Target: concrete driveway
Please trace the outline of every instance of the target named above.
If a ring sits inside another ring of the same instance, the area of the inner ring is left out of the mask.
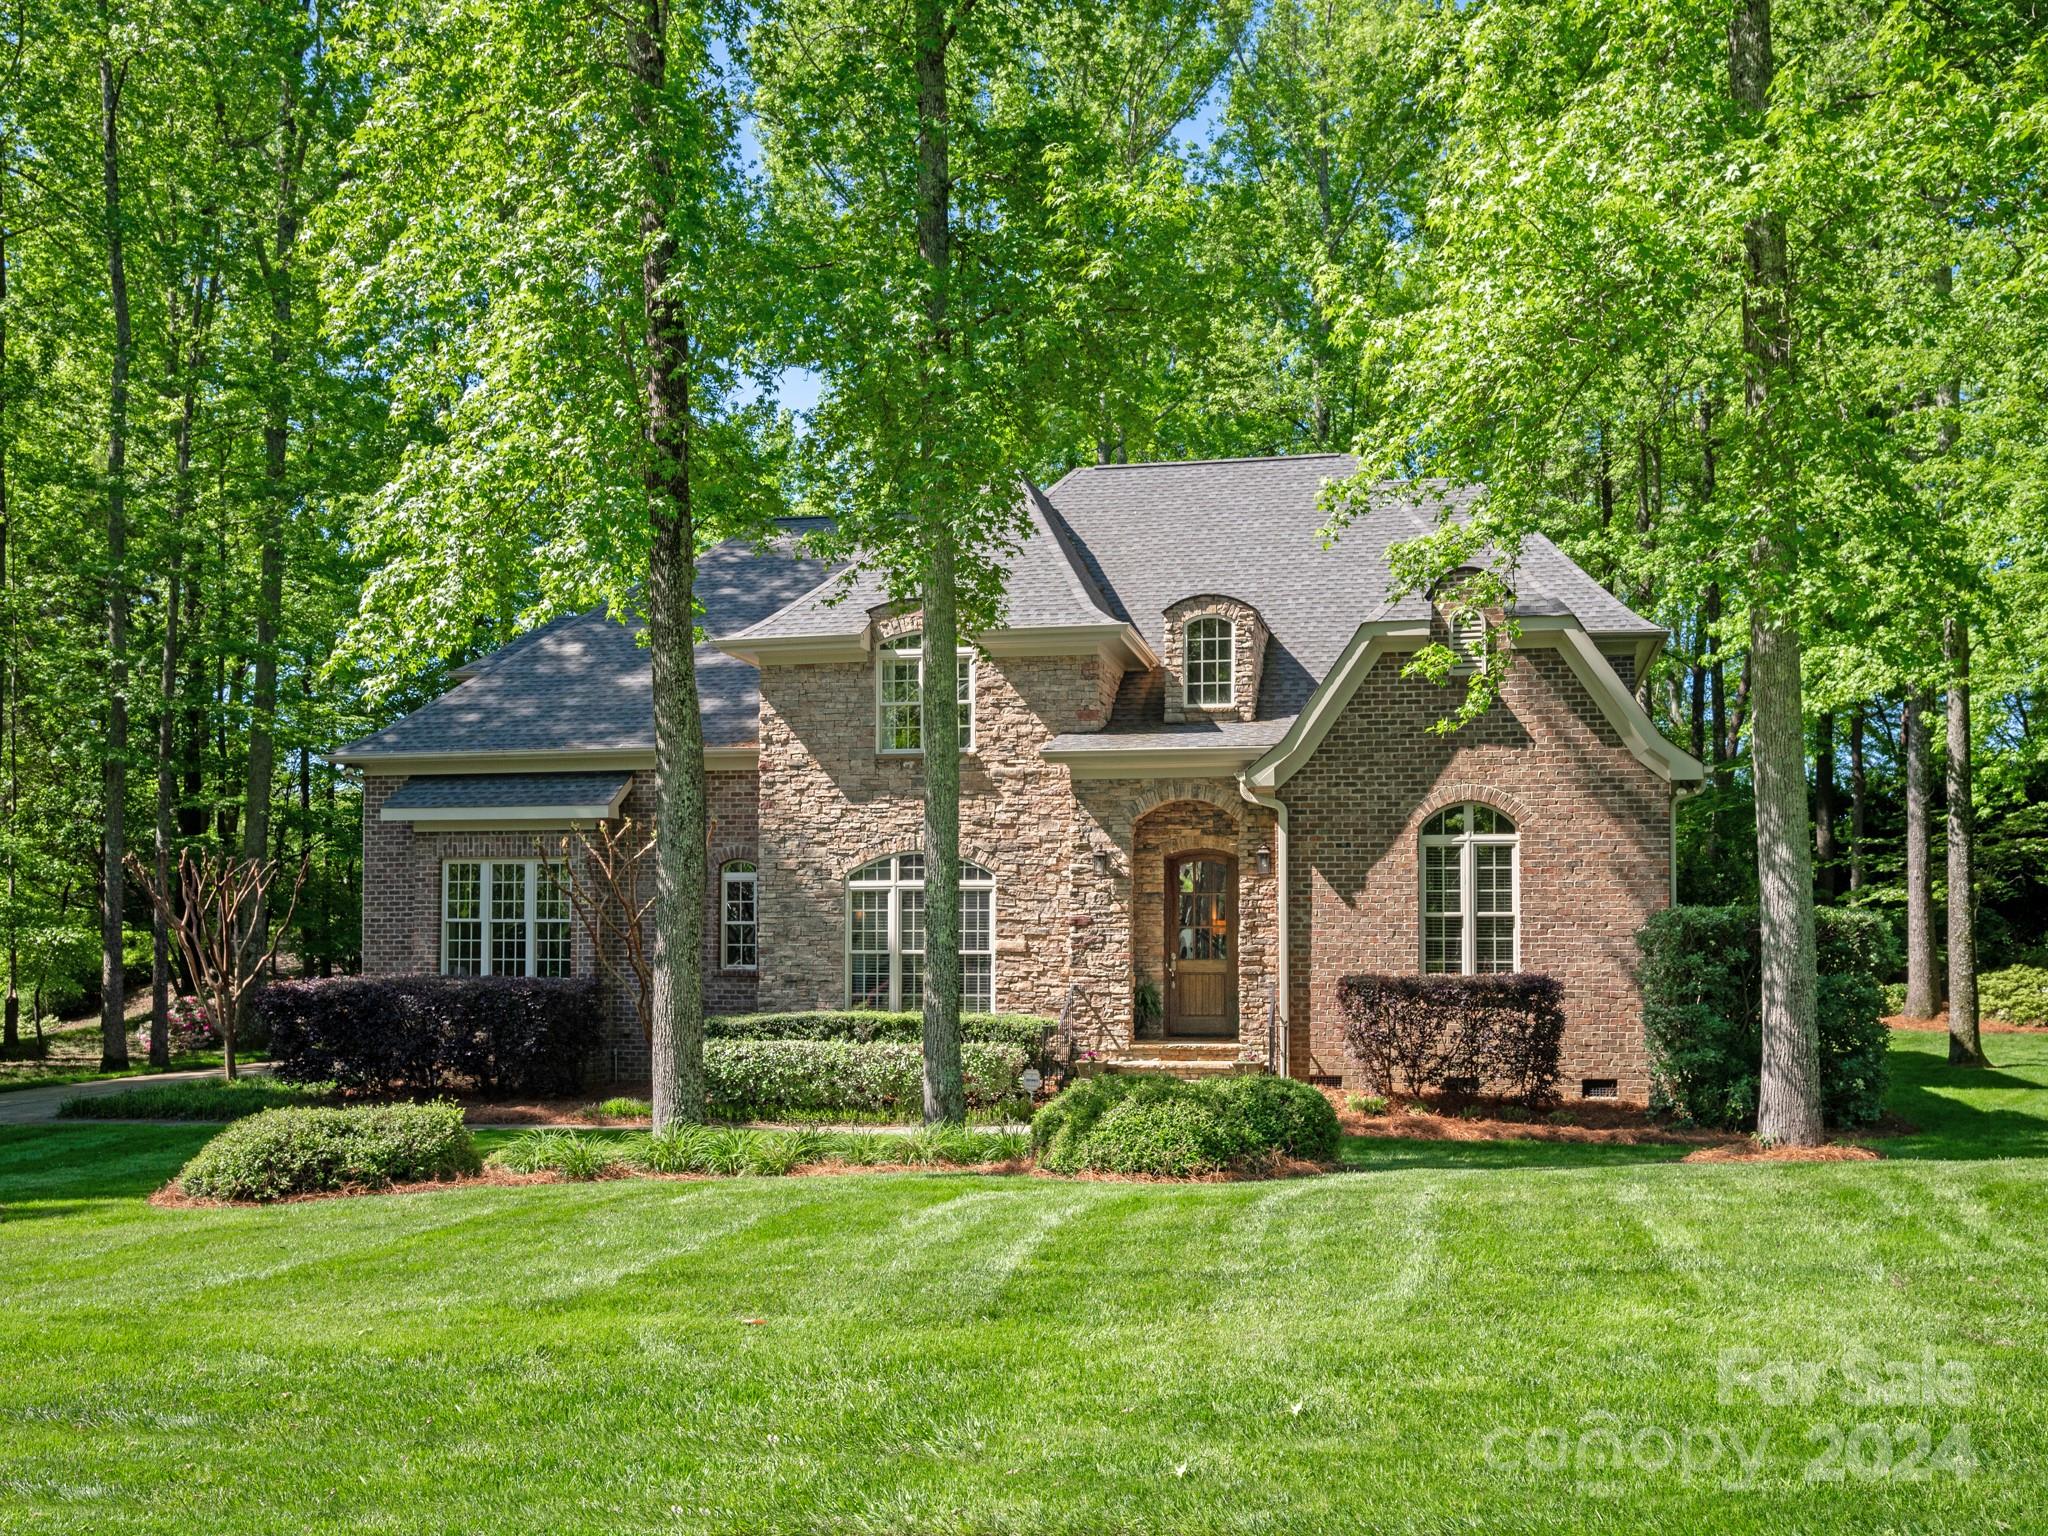
[[[117,1094],[145,1087],[201,1080],[220,1076],[219,1068],[213,1068],[56,1085],[0,1093],[0,1126],[45,1124],[56,1120],[58,1106],[69,1098]],[[240,1066],[237,1070],[244,1075],[266,1075],[270,1070],[267,1064],[253,1063]]]

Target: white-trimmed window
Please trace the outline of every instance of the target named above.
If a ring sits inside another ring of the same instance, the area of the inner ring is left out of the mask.
[[[1469,802],[1444,808],[1425,823],[1421,838],[1422,967],[1425,973],[1466,974],[1509,972],[1518,969],[1518,834],[1512,819],[1488,804]]]
[[[727,863],[721,871],[721,965],[723,969],[752,971],[758,969],[757,874],[755,863],[741,860]]]
[[[847,912],[848,1001],[851,1007],[897,1011],[921,1008],[925,939],[925,862],[922,854],[908,853],[874,860],[854,871],[848,881]],[[993,1010],[993,878],[987,868],[962,860],[960,938],[963,1011],[986,1012]]]
[[[920,633],[913,632],[885,642],[879,651],[876,673],[877,749],[882,753],[907,754],[922,751],[921,704],[923,677],[923,651]],[[972,651],[964,648],[958,652],[957,694],[961,751],[974,750],[974,668]]]
[[[441,972],[451,975],[498,975],[565,977],[572,972],[571,914],[563,867],[557,862],[530,860],[449,861],[443,865]]]
[[[1228,708],[1234,701],[1234,671],[1235,625],[1228,618],[1209,616],[1190,619],[1184,627],[1183,642],[1184,701],[1187,706],[1205,708]]]

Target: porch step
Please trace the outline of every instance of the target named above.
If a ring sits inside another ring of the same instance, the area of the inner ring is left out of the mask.
[[[1164,1074],[1185,1077],[1225,1075],[1235,1072],[1263,1070],[1260,1065],[1241,1063],[1242,1044],[1236,1041],[1142,1041],[1104,1059],[1103,1071]]]

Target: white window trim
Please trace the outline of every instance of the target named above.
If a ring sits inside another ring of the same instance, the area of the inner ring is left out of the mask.
[[[759,886],[757,865],[751,860],[731,860],[720,869],[718,936],[721,971],[757,973],[759,969]],[[743,882],[753,888],[752,910],[753,946],[755,957],[754,963],[741,963],[731,960],[727,931],[729,921],[727,915],[731,886]]]
[[[882,678],[887,661],[904,659],[910,648],[903,643],[909,636],[899,636],[878,646],[873,670],[873,713],[876,751],[878,755],[901,757],[922,757],[923,747],[901,748],[890,745],[884,727]],[[959,749],[964,756],[975,751],[978,681],[973,648],[963,646],[955,653],[965,665],[967,684],[967,718]],[[925,655],[920,634],[916,654],[918,662],[919,732],[922,739],[921,713]]]
[[[1181,637],[1182,690],[1184,708],[1207,710],[1234,708],[1236,683],[1235,666],[1237,622],[1222,614],[1195,614],[1188,617],[1182,622]],[[1225,630],[1225,653],[1223,658],[1222,699],[1199,699],[1195,697],[1190,668],[1191,658],[1192,629],[1197,623],[1221,622]]]
[[[1476,848],[1481,845],[1510,846],[1510,909],[1513,937],[1512,971],[1522,970],[1522,938],[1520,868],[1520,823],[1515,821],[1515,831],[1503,833],[1422,834],[1419,839],[1417,863],[1418,963],[1422,974],[1476,975],[1477,921]],[[1461,970],[1454,972],[1429,972],[1428,967],[1428,922],[1427,857],[1424,850],[1430,847],[1455,847],[1459,848]],[[1425,818],[1425,824],[1449,809],[1461,809],[1465,827],[1473,825],[1473,813],[1481,805],[1512,821],[1501,808],[1479,800],[1438,807]]]
[[[925,889],[924,879],[904,879],[899,874],[901,854],[866,860],[857,870],[887,859],[890,872],[888,878],[846,878],[842,903],[843,964],[843,994],[850,1009],[859,1007],[853,988],[854,960],[852,910],[855,891],[886,891],[886,939],[889,964],[889,1005],[886,1011],[897,1012],[921,1008],[921,999],[907,1001],[902,997],[901,892]],[[969,874],[970,863],[963,859],[960,889],[989,891],[989,943],[986,955],[990,972],[989,1007],[993,1012],[997,999],[996,883],[992,872]],[[979,958],[981,951],[961,953]]]
[[[473,865],[478,869],[478,920],[481,930],[477,977],[506,973],[492,971],[492,890],[495,867],[514,864],[522,868],[525,893],[525,963],[518,975],[531,978],[539,977],[538,941],[541,921],[538,911],[541,886],[539,872],[545,866],[561,864],[559,860],[503,858],[478,856],[443,859],[439,914],[441,975],[458,974],[450,971],[448,909],[450,873],[454,867]],[[569,975],[575,975],[575,920],[573,910],[562,921],[568,933],[570,948]]]

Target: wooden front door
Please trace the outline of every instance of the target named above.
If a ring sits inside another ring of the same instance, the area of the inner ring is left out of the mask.
[[[1165,1024],[1168,1035],[1204,1038],[1234,1038],[1237,1033],[1237,872],[1235,859],[1221,853],[1199,852],[1172,856],[1166,862],[1166,955]]]

